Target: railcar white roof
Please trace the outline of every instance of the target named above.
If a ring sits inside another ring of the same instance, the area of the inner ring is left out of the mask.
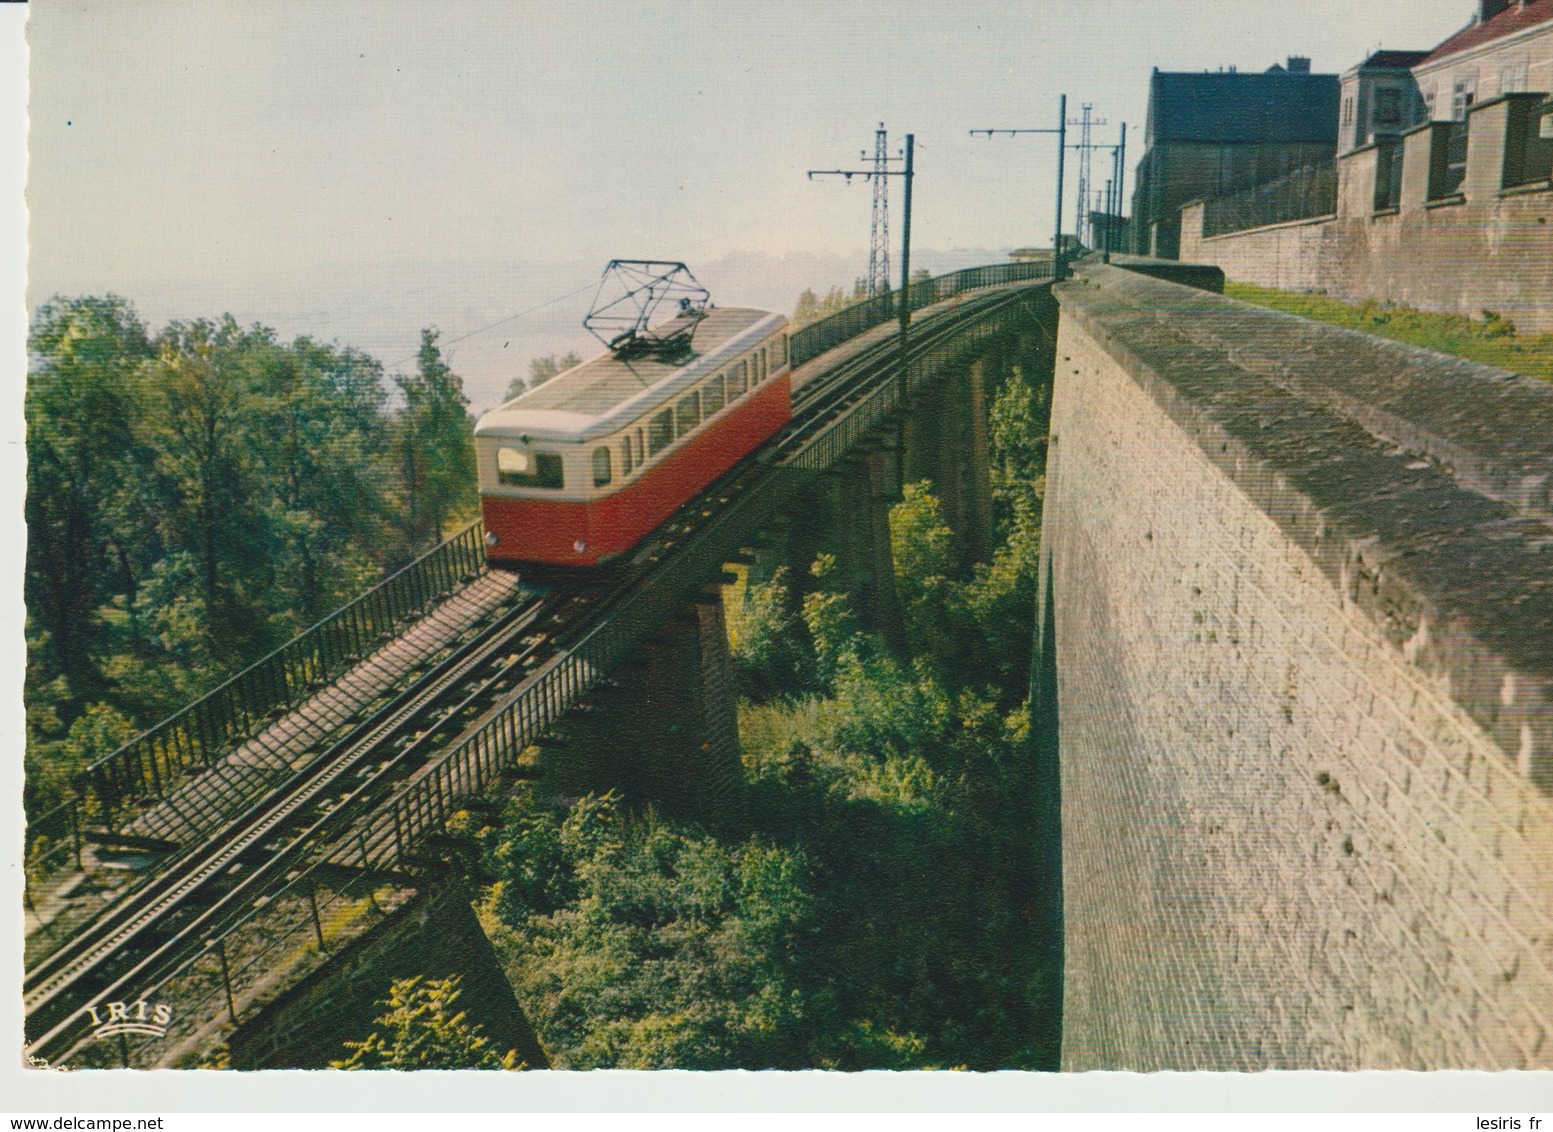
[[[711,308],[696,329],[692,342],[694,353],[688,364],[676,365],[647,357],[621,359],[607,353],[576,366],[485,414],[475,427],[476,436],[499,437],[525,436],[538,440],[581,442],[611,434],[658,407],[778,330],[786,321],[783,316],[753,308]],[[677,317],[653,329],[659,335],[671,334],[683,321]]]

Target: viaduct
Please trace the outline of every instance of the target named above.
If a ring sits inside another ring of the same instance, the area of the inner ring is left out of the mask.
[[[886,519],[904,481],[933,479],[962,554],[972,561],[990,550],[986,406],[1012,366],[1048,382],[1050,417],[1032,703],[1040,770],[1026,801],[1040,815],[1048,945],[1061,970],[1062,1042],[1050,1069],[1528,1068],[1553,1066],[1553,386],[1225,300],[1218,270],[1119,259],[1081,264],[1068,281],[1021,285],[1019,299],[924,344],[893,403],[840,440],[816,441],[780,503],[712,549],[638,642],[586,677],[520,772],[561,796],[612,787],[711,823],[741,803],[737,729],[722,609],[714,591],[724,562],[802,569],[821,550],[836,553],[863,622],[889,639],[900,631]],[[220,1040],[235,1067],[324,1065],[345,1018],[366,1016],[393,976],[463,972],[471,1016],[537,1066],[545,1061],[475,921],[458,865],[457,831],[439,820],[416,860],[437,849],[437,868],[375,870],[368,840],[336,873],[376,926],[353,937],[297,910],[293,926],[324,958],[281,985],[225,992],[225,1021],[172,1046],[143,1042],[119,1052],[133,1064],[188,1063]],[[449,772],[464,783],[483,763]]]

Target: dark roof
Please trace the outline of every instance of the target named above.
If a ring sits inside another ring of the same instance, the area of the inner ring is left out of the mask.
[[[1432,63],[1454,54],[1553,19],[1553,0],[1529,0],[1524,5],[1513,2],[1506,9],[1483,21],[1470,25],[1446,40],[1433,50],[1422,62]]]
[[[1221,143],[1252,142],[1336,142],[1340,78],[1336,75],[1280,72],[1264,73],[1153,73],[1149,107],[1151,144],[1174,141]]]
[[[1381,50],[1375,52],[1361,63],[1361,68],[1410,68],[1430,55],[1428,50]]]

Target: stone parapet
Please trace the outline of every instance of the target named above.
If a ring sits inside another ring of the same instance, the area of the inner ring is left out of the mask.
[[[1372,145],[1339,157],[1337,215],[1204,236],[1204,203],[1186,205],[1181,212],[1180,256],[1185,261],[1219,265],[1230,280],[1296,291],[1316,291],[1351,300],[1371,299],[1475,316],[1490,310],[1510,319],[1521,333],[1553,332],[1553,139],[1540,139],[1537,128],[1546,95],[1536,92],[1513,92],[1472,107],[1465,122],[1432,122],[1414,129],[1401,138],[1400,186],[1393,207],[1376,207],[1393,195],[1376,177],[1395,172]]]
[[[1553,387],[1097,265],[1056,289],[1062,306],[1042,547],[1055,687],[1033,711],[1058,732],[1065,944],[1064,1069],[1524,1068],[1553,1066],[1553,1039],[1544,1008],[1553,995],[1553,532],[1546,491],[1553,453]]]

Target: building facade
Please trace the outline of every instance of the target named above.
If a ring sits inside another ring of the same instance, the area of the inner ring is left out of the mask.
[[[1472,22],[1437,47],[1411,69],[1426,114],[1420,121],[1464,120],[1471,105],[1502,95],[1527,91],[1553,91],[1553,0],[1479,0]]]
[[[1154,71],[1151,80],[1143,156],[1138,165],[1133,200],[1133,250],[1141,254],[1170,258],[1178,256],[1180,207],[1193,199],[1225,194],[1273,179],[1303,166],[1331,161],[1337,148],[1339,75],[1311,73],[1308,58],[1290,57],[1287,66],[1276,65],[1261,73],[1224,72],[1178,73]]]
[[[1343,74],[1341,79],[1338,154],[1348,153],[1372,143],[1378,136],[1399,135],[1425,119],[1427,111],[1411,69],[1431,55],[1428,50],[1408,51],[1382,50],[1374,53],[1361,63]]]

